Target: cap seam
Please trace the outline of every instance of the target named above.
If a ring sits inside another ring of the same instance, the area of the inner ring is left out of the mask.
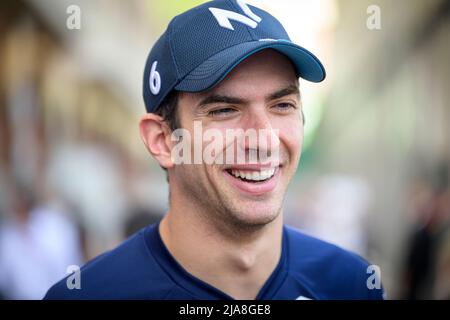
[[[168,42],[170,53],[171,56],[174,62],[175,69],[177,76],[177,82],[180,77],[180,73],[178,69],[179,69],[177,61],[175,56],[173,52],[172,43],[171,38],[172,40],[172,26],[174,22],[178,17],[179,16],[177,16],[173,18],[168,28]]]

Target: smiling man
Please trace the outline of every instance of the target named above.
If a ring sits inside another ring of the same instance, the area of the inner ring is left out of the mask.
[[[65,279],[49,290],[46,297],[50,299],[382,299],[382,288],[370,282],[369,264],[357,255],[301,233],[283,224],[283,201],[290,181],[297,169],[303,140],[303,117],[298,77],[318,83],[325,78],[325,71],[319,60],[307,50],[292,43],[280,23],[265,11],[236,0],[218,0],[203,4],[174,18],[149,54],[144,73],[143,91],[147,112],[141,119],[140,128],[142,140],[150,153],[167,173],[170,195],[168,211],[160,223],[146,227],[115,249],[94,259],[80,270],[81,289],[69,289]],[[180,154],[177,143],[188,145]],[[194,130],[200,123],[202,132],[199,136]],[[205,161],[205,154],[209,155],[209,161]]]

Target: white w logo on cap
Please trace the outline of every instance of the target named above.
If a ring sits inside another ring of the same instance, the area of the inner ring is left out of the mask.
[[[247,16],[245,16],[236,12],[231,11],[223,9],[210,7],[209,9],[214,16],[218,22],[220,26],[231,30],[235,30],[234,29],[230,21],[230,20],[234,20],[242,23],[254,29],[257,27],[258,23],[262,21],[260,17],[253,13],[246,3],[242,0],[237,0],[236,2]]]

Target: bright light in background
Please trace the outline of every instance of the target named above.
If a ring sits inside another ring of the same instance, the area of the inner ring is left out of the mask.
[[[293,41],[302,45],[316,48],[320,48],[320,41],[319,37],[322,31],[326,29],[332,29],[337,21],[338,15],[337,5],[335,0],[286,0],[282,1],[262,0],[248,0],[246,2],[266,10],[271,14],[281,21]]]
[[[296,0],[275,1],[265,0],[248,0],[247,3],[261,8],[267,11],[274,16],[282,23],[293,42],[305,48],[310,51],[318,57],[324,65],[328,75],[333,67],[331,62],[335,27],[339,18],[338,11],[338,6],[336,0],[304,0],[300,1]],[[324,110],[323,99],[327,93],[327,90],[330,86],[330,82],[326,80],[322,83],[318,84],[305,81],[301,81],[301,90],[305,116],[306,120],[305,131],[304,148],[306,149],[311,143],[322,118]]]

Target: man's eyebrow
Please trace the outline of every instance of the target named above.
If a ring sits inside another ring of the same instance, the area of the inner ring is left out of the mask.
[[[197,107],[201,108],[204,107],[210,104],[216,103],[235,104],[244,104],[247,102],[246,100],[241,98],[223,95],[216,94],[212,94],[201,100]]]
[[[299,88],[297,85],[292,84],[288,86],[271,94],[266,97],[266,101],[267,101],[275,100],[292,94],[298,95],[296,96],[300,97],[300,93]]]
[[[245,104],[249,102],[244,99],[237,97],[230,96],[217,94],[211,94],[203,99],[198,103],[197,107],[201,109],[205,107],[210,104],[218,103],[231,104]],[[300,96],[299,87],[296,85],[292,84],[267,96],[265,100],[269,101],[278,99],[288,95],[294,94]]]

